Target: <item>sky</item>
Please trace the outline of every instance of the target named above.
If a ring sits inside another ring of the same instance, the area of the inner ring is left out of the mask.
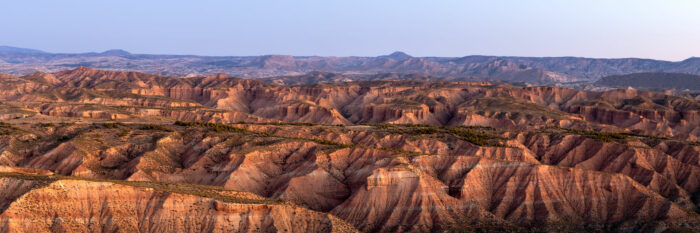
[[[0,45],[29,48],[59,53],[98,52],[110,49],[123,49],[133,53],[241,56],[270,54],[336,56],[375,56],[402,51],[414,56],[432,56],[455,57],[471,55],[526,56],[569,56],[603,58],[637,57],[677,61],[700,55],[700,1],[694,0],[409,0],[204,0],[197,1],[159,0],[24,0],[20,1],[2,0],[0,11]]]

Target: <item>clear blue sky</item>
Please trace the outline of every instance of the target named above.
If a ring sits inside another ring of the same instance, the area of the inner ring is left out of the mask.
[[[136,53],[217,55],[251,55],[274,54],[338,56],[375,56],[399,50],[415,56],[454,56],[477,55],[620,57],[639,57],[672,60],[680,60],[693,56],[700,56],[700,1],[694,0],[426,0],[252,0],[245,1],[207,0],[196,1],[125,0],[23,0],[19,1],[3,1],[0,8],[0,45],[32,48],[53,52],[86,52],[120,48]]]

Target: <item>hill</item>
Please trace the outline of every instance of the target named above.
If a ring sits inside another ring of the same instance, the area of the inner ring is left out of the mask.
[[[679,62],[632,58],[608,59],[569,57],[517,57],[495,56],[433,57],[414,57],[402,52],[396,52],[385,56],[369,57],[333,57],[270,55],[260,56],[220,56],[166,55],[132,54],[122,50],[112,50],[101,53],[67,54],[55,54],[32,52],[28,50],[7,49],[0,54],[0,72],[18,75],[24,75],[36,72],[53,72],[83,66],[102,69],[135,71],[168,76],[203,76],[221,73],[229,75],[254,79],[282,76],[292,76],[315,72],[327,72],[358,77],[352,75],[371,75],[383,73],[421,74],[434,76],[462,78],[472,77],[519,82],[541,85],[576,82],[593,82],[606,76],[645,72],[662,72],[683,73],[700,75],[700,59],[692,58]]]
[[[623,88],[628,87],[632,87],[638,89],[674,89],[679,90],[700,91],[700,75],[696,75],[676,73],[633,73],[635,74],[617,75],[605,77],[595,83],[598,85]]]
[[[347,75],[321,72],[297,77],[304,82],[285,85],[228,76],[224,74],[178,78],[142,73],[80,67],[53,73],[34,73],[22,76],[0,74],[0,232],[91,231],[98,229],[106,231],[163,232],[201,231],[208,232],[354,232],[536,232],[698,232],[700,222],[700,101],[639,90],[619,89],[597,92],[545,86],[528,87],[482,82],[452,81],[424,75],[375,74],[363,76],[363,81],[305,84],[305,82],[343,80]],[[288,66],[288,57],[277,57],[266,64],[278,67]],[[296,76],[288,76],[275,83],[289,83]],[[407,78],[439,81],[401,80]]]
[[[23,48],[14,47],[8,46],[0,46],[0,53],[14,53],[33,54],[37,54],[46,53],[46,52],[38,50]]]

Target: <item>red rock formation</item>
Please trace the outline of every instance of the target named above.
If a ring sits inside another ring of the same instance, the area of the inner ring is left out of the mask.
[[[101,229],[137,229],[145,231],[234,230],[247,231],[281,229],[335,230],[334,215],[364,231],[395,232],[444,230],[462,221],[487,221],[502,225],[514,223],[526,226],[563,222],[576,225],[591,224],[622,230],[648,223],[659,227],[696,226],[700,201],[700,150],[696,141],[700,133],[700,105],[696,100],[640,91],[616,90],[605,92],[587,92],[555,87],[519,87],[481,83],[380,81],[296,86],[275,85],[218,75],[177,79],[139,73],[82,69],[21,77],[1,77],[8,81],[1,90],[0,114],[8,124],[0,124],[0,165],[47,170],[65,176],[118,181],[69,181],[71,192],[61,192],[55,180],[64,176],[14,168],[3,173],[47,176],[53,182],[43,183],[33,178],[2,178],[0,188],[14,190],[1,193],[0,228],[21,232],[61,229],[77,231],[92,231],[62,215],[94,222]],[[137,182],[206,185],[252,193],[260,198],[281,199],[301,207],[263,205],[251,208],[194,195],[128,186]],[[133,201],[151,198],[171,206],[154,208],[147,202]],[[187,211],[207,217],[211,222],[198,222],[188,217]],[[241,223],[235,228],[224,228],[226,219]],[[34,219],[38,224],[28,225],[16,219]],[[244,215],[253,216],[244,224],[237,220]],[[271,66],[287,64],[272,57]],[[136,219],[126,214],[134,211],[144,218]],[[81,207],[72,213],[67,209],[75,204]],[[56,201],[55,208],[49,208],[48,201]],[[290,212],[305,213],[297,219]],[[40,218],[35,213],[59,218]],[[163,220],[176,222],[163,227]]]
[[[235,194],[240,203],[235,203],[197,196],[162,191],[149,188],[146,183],[139,183],[143,187],[117,184],[109,182],[95,182],[79,180],[59,180],[46,184],[37,184],[49,181],[37,181],[0,177],[0,187],[11,188],[11,193],[4,191],[0,196],[0,215],[0,232],[55,232],[59,231],[76,232],[132,231],[145,232],[190,232],[194,231],[219,232],[272,232],[276,231],[299,232],[354,232],[352,227],[332,216],[298,207],[276,204],[267,204],[259,198],[246,199],[239,194]]]

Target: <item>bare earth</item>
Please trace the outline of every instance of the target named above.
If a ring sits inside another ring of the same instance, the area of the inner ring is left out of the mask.
[[[0,232],[357,232],[422,232],[445,231],[569,232],[592,231],[638,232],[692,232],[700,230],[700,103],[695,99],[634,90],[619,89],[603,92],[590,92],[554,87],[524,87],[478,82],[367,81],[334,84],[282,85],[218,75],[201,77],[173,78],[134,72],[107,71],[81,67],[55,73],[35,73],[24,76],[0,75],[0,192]]]

